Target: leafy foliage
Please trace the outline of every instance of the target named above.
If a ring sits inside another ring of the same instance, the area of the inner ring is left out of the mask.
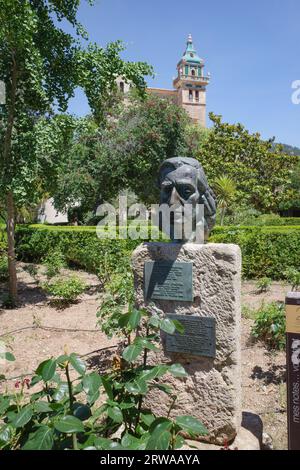
[[[210,242],[223,243],[234,243],[240,246],[242,254],[242,270],[244,278],[255,278],[268,277],[274,280],[278,280],[283,278],[285,269],[292,267],[299,271],[299,260],[298,249],[300,241],[300,231],[298,226],[285,226],[274,227],[270,226],[260,227],[246,227],[242,226],[238,227],[233,226],[231,227],[215,227],[210,238]]]
[[[43,263],[46,268],[46,274],[48,278],[52,278],[53,277],[60,273],[61,269],[66,265],[63,254],[59,251],[55,250],[50,254],[47,255],[44,260]]]
[[[234,181],[225,175],[221,175],[220,177],[216,178],[213,184],[217,199],[218,203],[218,206],[221,211],[220,225],[223,225],[224,221],[225,214],[227,210],[230,205],[234,200],[236,191],[236,185]]]
[[[8,264],[7,257],[3,255],[0,254],[0,281],[6,281],[8,278]]]
[[[144,398],[150,390],[159,386],[158,379],[168,373],[180,378],[187,375],[181,364],[147,366],[147,354],[149,350],[156,350],[160,341],[159,329],[164,327],[162,320],[157,317],[155,323],[151,314],[146,311],[130,311],[119,318],[120,328],[126,328],[133,340],[123,351],[121,359],[108,374],[100,375],[96,372],[88,372],[85,364],[79,356],[73,353],[46,360],[39,365],[31,382],[27,379],[17,383],[15,393],[10,392],[0,395],[0,417],[3,421],[0,431],[0,449],[47,450],[53,449],[144,450],[164,450],[180,448],[186,443],[179,433],[184,433],[191,437],[196,437],[207,434],[205,426],[193,416],[178,416],[172,419],[169,415],[177,397],[168,388],[163,387],[171,406],[167,417],[156,417],[153,411],[143,407]],[[29,394],[27,388],[40,385],[39,390],[33,394]],[[79,374],[71,380],[70,374],[72,368]],[[119,438],[111,437],[119,428],[121,434]],[[96,402],[102,394],[102,406]],[[173,324],[172,332],[177,327]]]
[[[269,290],[272,283],[272,279],[268,277],[262,277],[257,281],[256,286],[258,293],[266,292]]]
[[[283,273],[288,283],[292,285],[292,289],[293,291],[297,291],[300,287],[300,270],[298,270],[292,267],[288,267]]]
[[[263,212],[278,211],[280,206],[285,202],[297,197],[297,191],[291,187],[291,178],[300,157],[293,155],[286,155],[278,145],[274,148],[272,140],[262,141],[259,133],[251,134],[240,124],[233,124],[223,123],[220,117],[211,113],[210,118],[214,125],[203,145],[201,140],[196,156],[202,164],[210,182],[224,174],[235,182],[237,191],[236,198],[239,202]]]
[[[105,120],[104,108],[117,86],[115,80],[119,75],[136,85],[140,94],[144,94],[145,88],[144,76],[153,71],[146,63],[129,63],[122,60],[119,55],[124,46],[118,41],[102,48],[94,44],[82,45],[87,36],[77,19],[77,15],[80,4],[80,0],[42,0],[38,1],[0,0],[0,79],[4,82],[6,90],[6,103],[0,110],[0,200],[6,204],[8,224],[9,252],[9,291],[13,303],[17,302],[17,282],[14,247],[14,230],[15,208],[33,203],[43,196],[47,190],[52,191],[57,181],[57,169],[73,134],[74,126],[74,117],[54,114],[66,112],[69,100],[78,86],[84,90],[97,123]],[[71,32],[67,33],[60,26],[62,21],[68,22]]]
[[[103,200],[109,201],[122,190],[128,188],[136,194],[140,200],[148,203],[157,201],[158,191],[156,185],[157,170],[160,164],[164,159],[180,153],[184,147],[184,129],[188,118],[181,108],[167,100],[163,100],[149,95],[144,101],[139,100],[133,95],[130,99],[130,106],[125,105],[121,111],[116,113],[106,126],[99,127],[95,121],[89,117],[81,120],[74,132],[73,144],[60,168],[59,183],[54,194],[55,203],[58,208],[64,209],[68,203],[80,200],[85,211],[93,211]]]
[[[280,349],[284,349],[285,345],[285,313],[284,304],[276,303],[271,303],[269,304],[263,304],[261,308],[257,311],[255,320],[254,325],[252,329],[252,335],[257,339],[264,341],[269,348]]]
[[[51,295],[57,299],[61,301],[68,302],[73,302],[83,293],[86,288],[86,284],[76,276],[74,276],[67,279],[59,278],[43,284],[42,287]]]

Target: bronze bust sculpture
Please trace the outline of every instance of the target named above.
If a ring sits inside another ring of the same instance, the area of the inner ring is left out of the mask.
[[[175,232],[174,228],[176,224],[182,225],[182,213],[187,212],[192,225],[192,230],[188,233],[183,232],[182,239],[177,241],[195,241],[195,233],[197,221],[197,207],[203,207],[203,219],[202,224],[204,231],[204,240],[206,240],[215,223],[216,217],[216,198],[213,191],[209,186],[203,169],[200,163],[195,158],[179,157],[176,157],[165,160],[161,165],[159,171],[160,205],[165,204],[171,208],[170,217],[170,235],[171,239],[176,240]]]

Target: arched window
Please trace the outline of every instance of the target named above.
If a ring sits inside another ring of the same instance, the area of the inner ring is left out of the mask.
[[[196,102],[197,101],[199,101],[199,91],[196,90],[195,95]]]
[[[124,92],[124,83],[122,80],[120,83],[120,90],[123,94]]]
[[[193,69],[191,70],[192,76],[195,76],[195,70]]]
[[[189,90],[189,100],[192,101],[193,101],[193,94],[192,90]]]

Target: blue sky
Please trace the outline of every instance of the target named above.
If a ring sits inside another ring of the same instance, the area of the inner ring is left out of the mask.
[[[176,74],[176,65],[184,50],[187,36],[191,32],[198,54],[206,61],[206,71],[211,72],[212,80],[207,89],[207,111],[222,115],[224,120],[232,123],[241,122],[251,131],[259,131],[264,139],[275,136],[277,141],[300,147],[300,106],[292,103],[292,82],[300,79],[300,0],[190,0],[186,2],[175,0],[97,0],[92,8],[83,0],[78,17],[88,31],[91,40],[103,46],[111,41],[122,39],[128,47],[121,57],[132,61],[143,60],[153,65],[156,75],[154,80],[148,79],[149,86],[172,88],[172,79]],[[88,113],[88,106],[82,93],[78,92],[70,104],[70,111],[80,115]]]

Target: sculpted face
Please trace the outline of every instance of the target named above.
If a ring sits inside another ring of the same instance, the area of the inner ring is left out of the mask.
[[[166,160],[162,163],[159,173],[160,201],[161,206],[166,205],[170,207],[170,212],[167,218],[171,229],[170,237],[174,240],[191,241],[195,240],[196,226],[199,230],[199,222],[204,228],[204,238],[207,239],[210,231],[215,224],[216,210],[216,203],[215,196],[208,184],[205,174],[201,165],[198,161],[192,158],[179,157],[175,157]],[[200,206],[203,209],[202,216],[200,210]],[[189,220],[189,224],[185,223]]]
[[[161,176],[161,183],[160,204],[167,204],[174,208],[174,222],[180,222],[182,214],[182,210],[185,204],[191,204],[194,206],[199,202],[200,196],[197,185],[197,171],[189,165],[184,165],[174,170],[165,169]]]

